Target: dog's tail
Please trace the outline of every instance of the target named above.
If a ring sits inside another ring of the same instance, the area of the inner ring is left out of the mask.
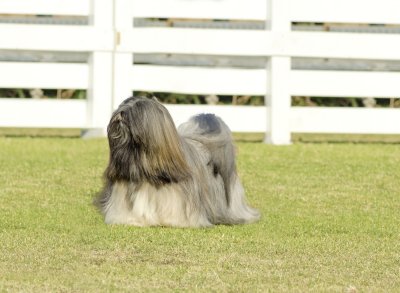
[[[211,155],[211,159],[209,163],[212,166],[214,174],[220,174],[224,183],[227,205],[229,206],[231,202],[231,182],[234,178],[236,173],[235,154],[235,149],[233,143],[231,132],[226,124],[218,117],[213,114],[201,114],[191,118],[189,121],[179,126],[178,131],[183,137],[198,141],[204,145],[209,151]]]

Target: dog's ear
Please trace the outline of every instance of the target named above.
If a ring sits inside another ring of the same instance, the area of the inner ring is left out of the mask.
[[[130,176],[131,146],[131,139],[130,130],[126,120],[126,114],[122,111],[114,113],[111,119],[107,129],[109,146],[110,150],[110,157],[109,164],[106,170],[105,175],[108,179],[113,181],[120,180],[129,180]]]

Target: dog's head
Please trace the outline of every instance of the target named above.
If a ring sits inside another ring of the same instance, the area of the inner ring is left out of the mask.
[[[191,175],[182,150],[182,143],[172,119],[166,108],[154,98],[150,99],[143,97],[133,97],[122,102],[118,109],[112,115],[108,128],[108,136],[110,151],[110,160],[109,165],[106,171],[106,177],[112,181],[124,180],[139,183],[146,181],[157,187],[164,184],[181,181],[186,179]]]

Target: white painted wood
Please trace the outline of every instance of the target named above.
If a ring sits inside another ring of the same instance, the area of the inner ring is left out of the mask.
[[[400,72],[368,72],[346,71],[315,71],[291,70],[290,87],[290,91],[292,95],[307,96],[340,97],[374,97],[379,98],[396,97],[400,97]]]
[[[361,23],[388,24],[400,24],[400,19],[399,15],[400,7],[400,2],[397,0],[341,0],[291,0],[291,21],[308,22]]]
[[[134,9],[128,8],[132,17],[147,18],[189,18],[212,19],[232,19],[265,21],[267,15],[266,0],[252,0],[247,2],[240,0],[223,0],[219,1],[207,0],[202,1],[168,0],[134,0],[130,2]],[[378,1],[370,0],[354,0],[350,1],[342,0],[292,0],[290,4],[291,21],[308,22],[333,22],[356,23],[389,23],[396,24],[400,23],[398,15],[400,4],[397,0],[382,0]],[[55,15],[80,15],[84,16],[90,14],[90,0],[1,0],[0,5],[0,12],[6,14],[32,14]]]
[[[70,64],[54,63],[4,62],[0,62],[0,88],[27,88],[62,89],[88,89],[88,64]]]
[[[89,0],[24,0],[0,0],[0,14],[21,14],[44,15],[65,15],[84,16],[89,15]]]
[[[113,95],[113,109],[116,109],[122,101],[132,96],[133,92],[133,84],[135,84],[142,79],[141,75],[136,73],[133,69],[136,69],[136,66],[132,68],[133,62],[133,53],[115,53],[114,56]],[[153,77],[149,77],[146,81],[151,84],[146,90],[154,91],[155,85],[159,86],[158,80]]]
[[[191,105],[165,105],[170,112],[174,121],[177,126],[186,121],[192,116],[203,113],[212,113],[222,118],[232,131],[237,132],[266,132],[267,121],[265,113],[265,107],[241,106],[227,106]]]
[[[234,30],[212,29],[167,28],[152,28],[137,28],[121,31],[121,42],[117,47],[117,51],[122,52],[147,53],[159,53],[166,52],[170,53],[187,54],[220,55],[236,55],[259,56],[270,55],[272,46],[272,35],[260,30]]]
[[[265,141],[266,143],[282,145],[290,144],[291,140],[289,124],[291,103],[290,88],[289,86],[290,82],[290,58],[284,57],[271,57],[268,66],[268,81],[265,98],[267,109],[266,107],[269,128],[267,130]]]
[[[400,134],[400,109],[335,108],[305,107],[292,107],[291,112],[291,131],[307,133],[355,133]],[[48,127],[71,128],[86,128],[86,102],[82,100],[50,100],[14,99],[0,99],[0,126],[5,127]],[[201,113],[213,113],[223,118],[232,130],[238,132],[266,132],[266,122],[265,107],[237,106],[216,106],[194,105],[166,105],[177,125],[186,121],[192,116]]]
[[[266,18],[266,0],[250,0],[246,1],[240,0],[204,0],[200,1],[182,0],[133,0],[133,16],[139,18],[166,18],[199,19],[229,19],[233,20],[237,19],[244,20],[257,20],[264,21]]]
[[[171,53],[184,54],[257,56],[315,57],[313,58],[323,57],[357,59],[386,60],[400,60],[400,38],[395,34],[371,34],[313,32],[297,32],[242,30],[200,29],[176,28],[136,28],[122,31],[121,43],[117,47],[117,51],[122,52],[149,53]]]
[[[136,65],[131,69],[130,82],[133,90],[137,90],[159,92],[170,92],[194,94],[216,94],[257,95],[264,95],[266,87],[266,71],[262,69],[246,69],[194,67],[153,66],[151,65]]]
[[[268,126],[264,142],[270,144],[285,145],[291,143],[291,138],[289,125],[291,101],[290,90],[289,86],[290,82],[291,58],[286,56],[270,56],[267,67],[267,85],[265,89],[265,101],[269,128]],[[266,28],[275,34],[278,34],[290,32],[291,26],[289,10],[290,0],[268,0],[268,18],[266,21]]]
[[[132,76],[133,56],[133,52],[115,52],[113,56],[114,60],[113,68],[114,72],[113,77],[113,109],[117,108],[121,102],[132,95]],[[133,25],[133,20],[132,11],[133,1],[129,0],[115,0],[114,5],[114,24],[116,32],[116,47],[120,43],[121,39],[127,36],[121,33],[121,30],[131,29]]]
[[[267,18],[266,19],[266,29],[276,33],[277,32],[281,32],[285,33],[291,30],[290,10],[291,0],[266,0],[267,5],[265,8]]]
[[[86,100],[67,100],[43,99],[39,100],[29,99],[16,99],[0,98],[0,127],[38,127],[61,128],[86,128]]]
[[[113,50],[114,38],[112,28],[99,29],[92,26],[37,25],[19,24],[0,24],[0,48],[6,50],[32,50],[55,51],[69,51],[74,52],[78,51],[109,50]]]
[[[112,41],[108,44],[112,46],[108,51],[104,51],[98,48],[94,49],[91,54],[89,63],[90,69],[90,87],[88,92],[87,123],[89,127],[98,130],[93,130],[93,133],[86,133],[86,137],[91,137],[95,134],[99,133],[98,128],[105,134],[107,125],[112,112],[113,102],[113,52],[115,45],[115,37],[113,33],[112,37]],[[106,30],[114,26],[114,10],[113,0],[91,0],[91,4],[90,23],[93,28],[99,31]]]
[[[274,54],[287,56],[308,57],[325,57],[349,59],[393,60],[400,60],[400,39],[398,34],[379,34],[357,33],[312,32],[291,32],[285,35],[272,37],[275,43]]]
[[[293,107],[291,110],[291,132],[316,133],[336,133],[373,134],[400,134],[400,109],[388,109],[366,108],[333,108],[311,107]]]
[[[88,91],[87,124],[89,128],[102,128],[105,134],[107,123],[108,125],[112,110],[112,93],[113,95],[112,86],[112,55],[107,52],[93,52],[90,61],[90,87]]]
[[[192,94],[263,95],[270,90],[271,84],[267,83],[269,76],[266,70],[258,69],[218,68],[144,65],[135,65],[127,75],[119,78],[129,78],[129,89],[156,92],[171,92]],[[315,96],[338,97],[373,97],[377,98],[400,97],[400,73],[394,72],[369,72],[347,71],[327,71],[319,70],[315,71],[297,70],[291,70],[289,76],[283,77],[283,86],[293,96]]]
[[[133,11],[135,11],[134,6],[134,1],[130,0],[114,0],[114,26],[118,32],[121,29],[127,29],[132,28],[133,24]],[[148,1],[143,1],[142,5],[146,5]]]
[[[111,29],[113,28],[114,20],[114,15],[113,13],[114,9],[113,0],[90,0],[90,6],[89,23],[93,26],[99,28]]]

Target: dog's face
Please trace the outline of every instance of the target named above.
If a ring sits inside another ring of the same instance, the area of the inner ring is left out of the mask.
[[[109,180],[114,181],[124,180],[138,183],[146,181],[157,187],[161,185],[184,180],[190,176],[190,172],[183,153],[182,148],[181,140],[177,133],[174,123],[166,108],[155,99],[150,99],[142,97],[133,97],[124,101],[112,115],[108,128],[108,136],[110,151],[110,160],[109,165],[106,171],[106,176]]]

